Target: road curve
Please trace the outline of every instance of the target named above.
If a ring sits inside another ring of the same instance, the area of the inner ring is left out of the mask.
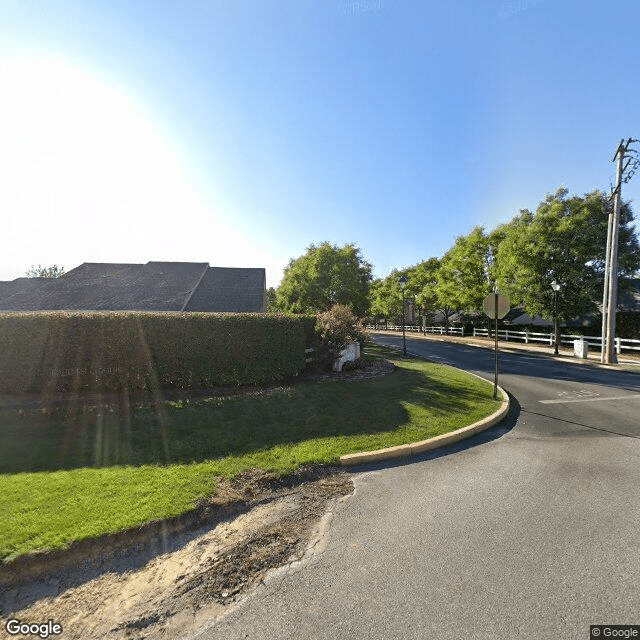
[[[333,506],[321,551],[306,562],[279,571],[223,618],[187,636],[191,639],[279,638],[432,639],[441,640],[588,639],[590,624],[640,624],[640,376],[574,366],[536,355],[505,353],[501,355],[501,385],[512,395],[512,413],[507,422],[448,449],[428,453],[407,462],[388,462],[361,468],[354,474],[355,494]],[[409,352],[492,377],[493,355],[487,350],[436,341],[407,339]],[[387,336],[375,338],[385,344],[398,346],[401,338]]]

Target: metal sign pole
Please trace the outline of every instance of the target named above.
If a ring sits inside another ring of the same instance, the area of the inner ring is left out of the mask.
[[[495,373],[493,398],[496,399],[497,395],[499,363],[498,328],[498,319],[505,317],[509,310],[509,300],[506,296],[500,295],[495,291],[487,295],[483,302],[483,308],[489,319],[495,319]],[[490,322],[488,326],[490,329]]]
[[[494,293],[495,315],[494,313],[495,321],[495,373],[494,384],[493,399],[497,399],[498,373],[499,362],[498,355],[498,296],[497,292]]]

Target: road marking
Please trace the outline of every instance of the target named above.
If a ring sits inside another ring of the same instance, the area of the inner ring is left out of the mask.
[[[634,394],[636,395],[631,395],[608,397],[586,397],[570,399],[560,398],[562,399],[539,400],[540,403],[548,404],[563,403],[588,402],[599,401],[604,401],[611,400],[609,401],[631,399],[636,399],[640,398],[640,394]]]
[[[601,394],[597,392],[585,389],[581,389],[576,391],[568,391],[558,392],[559,398],[570,399],[582,399],[587,398],[600,397]]]

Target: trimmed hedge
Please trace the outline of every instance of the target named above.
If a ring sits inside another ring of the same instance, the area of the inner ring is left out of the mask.
[[[0,313],[0,393],[91,390],[150,389],[162,387],[184,388],[268,383],[298,374],[305,366],[305,331],[301,320],[280,315],[266,314],[179,313],[171,312],[52,312]]]

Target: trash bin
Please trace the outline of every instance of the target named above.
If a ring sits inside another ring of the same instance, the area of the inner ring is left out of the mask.
[[[574,341],[574,356],[580,358],[584,359],[588,358],[588,343],[583,339],[578,339]]]

